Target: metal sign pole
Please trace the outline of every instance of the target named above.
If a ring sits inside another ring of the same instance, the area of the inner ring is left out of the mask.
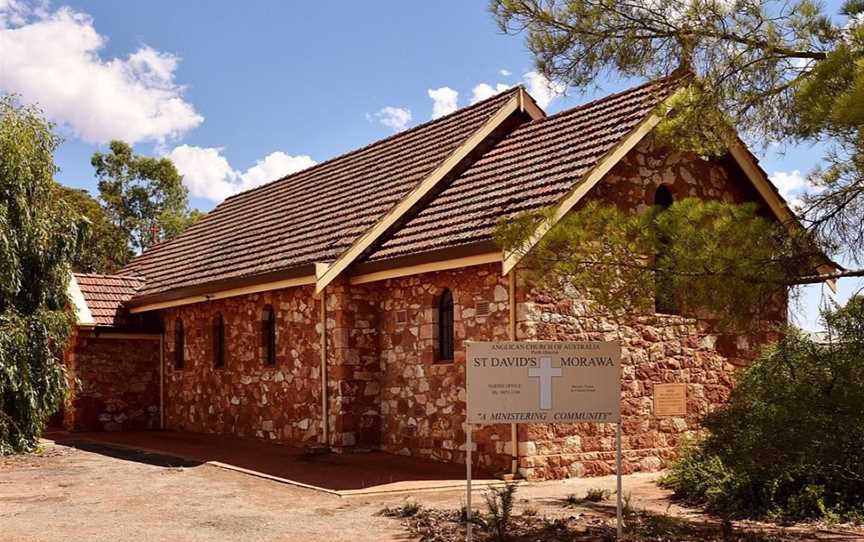
[[[616,425],[616,465],[617,503],[616,507],[617,525],[617,538],[622,538],[622,502],[623,498],[622,493],[622,454],[621,450],[622,432],[622,427],[620,419]]]
[[[473,525],[472,518],[472,438],[473,426],[470,424],[466,424],[466,518],[467,522],[466,527],[466,542],[472,542],[472,527]]]

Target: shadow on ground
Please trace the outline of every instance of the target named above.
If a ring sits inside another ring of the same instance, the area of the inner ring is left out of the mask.
[[[226,436],[167,431],[142,431],[109,433],[49,433],[45,436],[59,444],[131,461],[164,466],[193,466],[209,462],[215,462],[298,483],[334,491],[363,490],[408,483],[443,482],[464,483],[464,466],[390,454],[376,451],[352,453],[311,453],[305,450],[258,440]],[[489,477],[489,473],[474,474],[478,478]]]
[[[862,540],[862,532],[837,528],[830,529],[811,525],[784,527],[768,524],[742,523],[724,526],[720,521],[691,519],[641,511],[627,514],[623,538],[616,539],[615,507],[599,503],[585,503],[585,507],[557,517],[521,513],[514,516],[506,531],[509,542],[601,542],[617,540],[623,542],[797,542],[818,540],[851,542]],[[408,518],[401,518],[402,524],[410,534],[422,542],[460,542],[465,539],[465,523],[458,510],[425,509]],[[474,529],[475,541],[482,542],[496,540],[491,522],[481,514]]]

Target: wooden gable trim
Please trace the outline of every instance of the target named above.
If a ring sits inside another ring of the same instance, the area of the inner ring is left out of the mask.
[[[70,279],[67,292],[74,308],[76,319],[76,325],[83,328],[91,328],[95,327],[96,323],[88,306],[81,290],[73,273]]]
[[[299,286],[315,284],[315,275],[306,275],[277,281],[268,282],[241,287],[228,289],[200,295],[190,296],[162,302],[158,302],[129,307],[129,312],[133,314],[174,307],[204,302],[216,299],[220,299],[255,293]]]
[[[361,274],[350,277],[350,284],[362,284],[424,273],[461,268],[470,266],[501,262],[503,258],[501,251],[495,251],[475,255],[436,261]]]
[[[542,222],[528,240],[520,252],[506,252],[502,266],[502,275],[506,275],[518,265],[524,254],[531,250],[548,231],[559,221],[634,147],[660,122],[662,116],[652,113],[606,154],[583,178],[581,182],[577,182],[571,190],[561,199],[550,218]]]
[[[562,198],[551,218],[540,224],[521,251],[506,253],[502,265],[502,275],[506,275],[517,266],[522,257],[596,185],[601,179],[661,121],[662,117],[655,113],[649,116],[603,158],[587,175],[582,182],[576,184],[567,195]],[[780,195],[774,188],[764,171],[758,165],[750,152],[739,140],[729,150],[731,155],[764,200],[776,218],[789,230],[803,227]],[[838,270],[833,263],[824,263],[816,269],[822,275],[834,273]],[[825,283],[836,293],[836,279],[826,279]]]
[[[745,145],[740,140],[730,147],[730,154],[751,182],[777,219],[790,231],[799,231],[803,227],[796,216],[789,208],[786,203],[773,186],[764,171],[759,165]],[[839,270],[832,262],[823,264],[817,267],[818,274],[825,275],[835,273]],[[833,292],[837,292],[836,279],[826,279],[825,282]]]
[[[524,111],[536,119],[545,115],[535,104],[533,108],[528,104],[533,103],[533,99],[525,99],[526,92],[520,87],[514,95],[488,120],[380,219],[370,229],[365,232],[336,260],[324,268],[317,270],[316,293],[319,293],[351,264],[357,260],[372,244],[378,240],[401,218],[414,207],[452,170],[488,137],[497,128],[516,111]]]

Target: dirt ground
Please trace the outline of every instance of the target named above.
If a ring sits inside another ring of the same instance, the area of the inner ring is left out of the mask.
[[[464,493],[457,490],[415,492],[411,494],[338,496],[285,484],[205,464],[191,463],[173,457],[102,448],[88,450],[48,443],[41,454],[0,458],[0,541],[189,541],[372,541],[381,542],[412,539],[400,521],[376,515],[384,506],[398,506],[412,498],[427,508],[458,509],[464,501]],[[533,509],[541,516],[569,518],[588,517],[605,521],[614,516],[614,501],[573,508],[564,507],[564,498],[570,494],[583,495],[591,487],[613,488],[614,477],[533,484],[518,489],[518,510]],[[633,509],[673,515],[684,521],[711,521],[695,511],[673,505],[667,492],[654,485],[656,475],[640,474],[625,477],[625,492]],[[831,532],[813,529],[813,539],[864,540],[864,531],[835,530]],[[474,508],[482,508],[482,498],[477,493]]]

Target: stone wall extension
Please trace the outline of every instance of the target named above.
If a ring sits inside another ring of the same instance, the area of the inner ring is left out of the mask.
[[[95,338],[78,332],[73,340],[73,345],[65,357],[71,387],[70,400],[71,408],[64,409],[64,425],[67,429],[77,431],[107,431],[159,429],[159,340]]]

